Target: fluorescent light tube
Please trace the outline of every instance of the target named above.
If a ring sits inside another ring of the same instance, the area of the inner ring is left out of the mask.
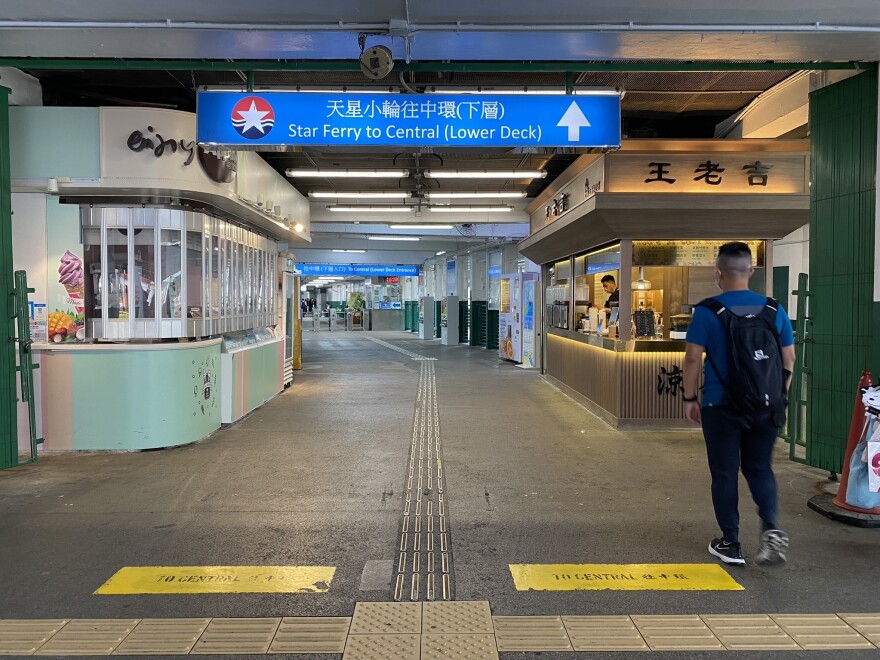
[[[331,205],[326,208],[332,212],[349,212],[366,213],[370,212],[393,213],[409,213],[413,211],[414,207],[404,205],[398,206],[369,206],[337,205]]]
[[[419,237],[409,236],[384,236],[376,235],[374,236],[368,236],[368,240],[381,241],[418,241],[421,239]]]
[[[505,213],[514,210],[509,206],[432,206],[428,207],[431,212],[452,213]]]
[[[388,225],[390,229],[452,229],[455,225],[447,224],[411,224],[402,223],[398,224],[390,224]]]
[[[323,191],[313,191],[308,193],[309,197],[315,199],[407,199],[411,194],[407,191],[369,192],[345,192]]]
[[[447,251],[439,251],[435,253],[435,256],[441,256],[447,253],[445,252]]]
[[[516,198],[523,198],[527,195],[526,191],[500,191],[498,192],[429,192],[425,194],[428,199],[493,199]]]
[[[332,252],[337,253],[366,253],[366,250],[360,249],[333,249]]]
[[[346,169],[294,169],[292,168],[285,171],[286,176],[295,178],[401,178],[410,176],[409,170],[403,169],[382,170],[378,169],[368,170]]]
[[[542,178],[546,177],[546,170],[424,170],[424,176],[437,179],[525,179]]]

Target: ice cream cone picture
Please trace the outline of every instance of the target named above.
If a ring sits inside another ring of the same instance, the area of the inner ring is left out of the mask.
[[[75,315],[71,316],[65,312],[55,311],[55,322],[56,328],[52,328],[52,323],[50,318],[49,339],[56,342],[76,339],[81,340],[85,338],[84,319],[85,304],[84,291],[84,285],[85,281],[83,263],[80,257],[68,250],[61,257],[58,270],[59,276],[58,282],[64,286],[68,299],[68,304],[74,308]],[[67,319],[61,319],[62,315]]]

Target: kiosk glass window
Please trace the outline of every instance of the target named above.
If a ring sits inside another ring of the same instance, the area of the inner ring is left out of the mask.
[[[182,315],[181,231],[176,230],[161,230],[161,279],[159,283],[160,307],[161,317],[179,319]],[[196,254],[200,256],[200,251]]]
[[[134,265],[130,285],[133,295],[133,305],[136,319],[154,319],[156,315],[156,270],[155,247],[155,229],[138,228],[134,230]]]
[[[85,279],[84,286],[84,313],[87,318],[101,318],[103,311],[101,272],[101,228],[90,227],[83,230]]]

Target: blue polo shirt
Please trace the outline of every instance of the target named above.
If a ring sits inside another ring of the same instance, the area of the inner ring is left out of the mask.
[[[726,333],[721,320],[708,308],[699,306],[694,309],[692,321],[687,334],[687,342],[703,346],[711,356],[723,380],[728,380],[728,351]],[[730,311],[739,316],[760,313],[766,303],[767,297],[748,290],[724,292],[714,298]],[[702,406],[712,406],[721,404],[724,396],[724,389],[707,357],[704,366],[704,383],[702,401]],[[780,346],[785,347],[792,346],[794,342],[791,322],[784,308],[780,304],[776,316],[776,325],[780,335]]]

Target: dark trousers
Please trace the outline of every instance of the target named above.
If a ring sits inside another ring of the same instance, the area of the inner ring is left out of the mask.
[[[702,427],[707,449],[708,462],[712,481],[711,491],[716,518],[726,542],[737,542],[739,533],[738,490],[738,474],[741,469],[756,504],[764,531],[777,528],[777,484],[771,465],[773,449],[779,431],[767,415],[748,421],[748,428],[744,426],[723,407],[711,406],[702,409]]]

